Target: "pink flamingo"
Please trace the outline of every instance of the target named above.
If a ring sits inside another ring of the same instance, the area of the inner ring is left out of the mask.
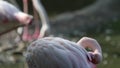
[[[46,12],[41,3],[39,0],[32,0],[34,8],[33,7],[34,11],[33,9],[34,13],[34,20],[37,21],[39,20],[39,18],[37,14],[37,12],[38,12],[41,19],[42,25],[41,30],[38,22],[34,22],[35,24],[35,31],[33,35],[30,35],[28,31],[28,26],[25,26],[23,30],[24,30],[23,35],[23,40],[27,41],[35,39],[41,38],[45,36],[45,34],[49,34],[50,30],[50,27],[48,23],[49,23],[48,17]],[[23,0],[24,12],[27,13],[28,13],[28,0]]]
[[[11,4],[5,1],[0,1],[0,11],[1,9],[0,14],[0,36],[3,34],[8,32],[19,27],[20,26],[24,25],[28,25],[32,22],[33,18],[33,16],[25,13],[21,11]]]
[[[42,38],[35,41],[30,44],[30,46],[28,46],[27,52],[25,58],[26,56],[26,60],[29,68],[96,68],[96,64],[100,63],[102,60],[102,53],[101,48],[99,44],[96,40],[92,38],[86,37],[81,38],[77,43],[64,39],[57,37],[44,37],[46,38]],[[87,51],[86,48],[90,48],[91,50],[92,51]]]
[[[42,26],[40,31],[40,27],[38,22],[34,22],[33,19],[33,17],[30,15],[28,15],[28,4],[27,0],[23,0],[24,12],[26,13],[21,12],[21,11],[11,4],[5,1],[0,1],[0,7],[1,5],[0,9],[3,11],[0,12],[1,18],[0,18],[1,20],[0,27],[4,29],[0,29],[0,35],[4,34],[23,25],[25,25],[23,31],[22,36],[22,40],[27,41],[29,41],[37,39],[45,36],[46,33],[47,35],[50,31],[49,30],[50,27],[48,23],[49,21],[46,13],[45,10],[42,5],[39,1],[40,0],[32,0],[33,2],[34,12],[34,20],[36,21],[40,20],[39,19],[37,12],[38,11],[40,17],[42,22]],[[33,35],[30,35],[28,28],[30,23],[33,22],[35,23],[35,33],[34,31]],[[7,26],[9,28],[4,28]],[[19,24],[20,22],[22,24]],[[17,23],[18,21],[19,23]]]

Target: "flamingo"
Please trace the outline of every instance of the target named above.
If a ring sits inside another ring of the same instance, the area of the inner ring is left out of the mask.
[[[77,43],[75,42],[70,41],[62,38],[56,37],[44,37],[46,38],[42,38],[35,41],[30,44],[27,49],[26,56],[25,54],[27,64],[29,68],[96,68],[96,64],[100,63],[102,60],[102,52],[101,48],[99,44],[96,40],[92,38],[86,37],[81,38]],[[87,51],[86,48],[90,48],[91,50],[92,51]]]
[[[42,25],[41,30],[39,25],[38,22],[33,22],[35,23],[35,31],[33,35],[29,35],[28,30],[28,26],[25,26],[23,30],[24,30],[23,35],[23,40],[28,41],[26,40],[30,41],[29,40],[41,38],[45,36],[45,35],[50,33],[50,31],[49,20],[46,12],[44,8],[39,0],[32,0],[33,4],[34,9],[33,7],[34,11],[33,9],[34,13],[34,19],[37,21],[39,20],[39,18],[37,14],[37,12],[38,12],[41,19],[41,21]],[[28,0],[23,0],[24,12],[27,13],[28,13]]]
[[[38,1],[40,0],[32,0],[34,9],[33,12],[34,10],[34,19],[35,21],[33,21],[32,20],[33,18],[33,17],[29,15],[30,16],[29,17],[26,17],[27,18],[28,18],[29,23],[30,22],[32,21],[32,22],[36,23],[35,24],[35,31],[33,35],[30,35],[28,29],[29,25],[26,25],[26,23],[22,31],[18,33],[20,33],[24,34],[22,36],[22,40],[24,41],[28,41],[36,39],[43,37],[47,34],[49,34],[50,30],[49,22],[47,14],[44,8],[40,2]],[[17,16],[12,17],[16,19],[17,17],[18,19],[18,20],[22,20],[22,18],[24,19],[25,19],[23,15],[28,14],[28,1],[27,0],[23,0],[24,12],[24,14],[20,13],[15,15],[19,15]],[[7,27],[6,30],[4,27],[5,26],[7,25],[3,24],[2,25],[5,25],[3,27],[1,25],[1,29],[2,28],[4,28],[4,31],[3,29],[1,30],[0,31],[0,35],[4,34],[8,32],[21,26],[22,25],[17,25],[15,28],[15,25],[13,29],[12,26],[13,28],[12,23],[11,25],[10,23],[11,27],[8,27],[10,28],[9,31]],[[17,9],[18,10],[16,7],[9,3],[8,2],[6,3],[9,4],[8,7],[6,8],[4,8],[6,12],[6,9],[8,9],[8,8],[14,11]],[[42,22],[42,26],[40,31],[40,27],[38,22],[36,22],[35,22],[37,20],[38,21],[39,19],[37,12],[38,12]],[[2,16],[2,17],[6,16],[5,17],[10,14],[13,15],[12,12],[11,10],[7,15],[5,12],[6,15],[3,15],[2,10],[1,12]],[[18,7],[19,7],[15,1],[11,0],[9,1],[13,3],[17,6]],[[13,7],[15,8],[11,8],[9,5],[12,5],[12,7]],[[3,20],[5,21],[1,21],[4,22],[8,20]],[[2,2],[6,2],[6,1],[0,1]],[[0,9],[3,10],[4,13],[4,11],[3,8]],[[29,18],[32,19],[29,21]],[[20,18],[18,17],[22,17],[21,18]],[[16,21],[18,22],[20,21]],[[23,33],[22,32],[23,30]]]
[[[41,0],[32,0],[33,4],[35,8],[38,12],[41,19],[42,25],[40,32],[39,38],[46,36],[45,35],[45,34],[49,34],[50,32],[50,28],[49,19],[47,14],[43,6],[40,1]]]
[[[12,30],[17,28],[18,27],[22,25],[28,25],[32,22],[33,16],[25,13],[21,11],[13,5],[5,1],[0,1],[0,11],[1,9],[0,14],[0,36]]]

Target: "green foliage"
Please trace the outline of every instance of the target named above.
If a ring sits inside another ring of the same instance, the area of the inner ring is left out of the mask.
[[[17,63],[13,64],[0,64],[0,68],[25,68],[25,64],[21,63]]]
[[[120,35],[117,35],[113,34],[115,35],[100,35],[96,37],[96,38],[102,47],[103,55],[103,60],[98,66],[98,68],[119,68],[120,65],[117,63],[120,63],[120,53],[119,48],[120,50],[120,44],[119,39],[120,41]]]

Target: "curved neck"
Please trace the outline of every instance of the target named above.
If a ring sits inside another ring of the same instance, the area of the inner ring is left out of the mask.
[[[47,22],[49,22],[47,14],[42,4],[40,4],[42,3],[38,1],[40,0],[32,0],[33,2],[33,4],[35,8],[38,12],[42,22],[42,26],[43,25],[49,26],[49,23]]]

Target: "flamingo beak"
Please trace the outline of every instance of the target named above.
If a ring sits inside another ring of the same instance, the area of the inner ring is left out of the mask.
[[[31,15],[25,14],[27,13],[17,12],[19,13],[15,13],[14,15],[17,20],[22,24],[26,25],[31,24],[32,20],[33,20],[33,16]]]

